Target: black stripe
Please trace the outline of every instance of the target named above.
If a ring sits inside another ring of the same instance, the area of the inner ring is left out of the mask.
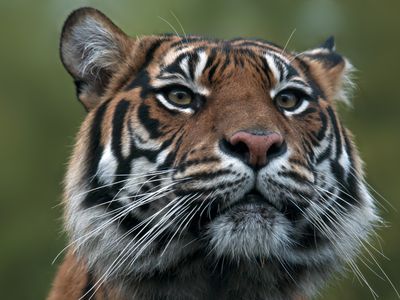
[[[235,68],[238,68],[239,66],[239,58],[236,52],[234,52],[233,57],[233,64]]]
[[[345,150],[348,155],[349,160],[350,164],[350,170],[347,171],[351,173],[352,173],[352,169],[354,173],[355,168],[354,157],[354,150],[351,142],[344,128],[342,126],[342,134],[344,138],[344,142]],[[350,175],[349,178],[355,176]],[[350,185],[350,182],[347,184]]]
[[[90,131],[89,138],[89,143],[86,155],[87,163],[88,167],[87,169],[85,178],[91,178],[96,172],[101,156],[103,152],[103,147],[100,143],[101,137],[101,129],[105,113],[108,106],[110,102],[110,100],[103,102],[97,110],[94,117]]]
[[[95,300],[96,296],[95,298],[96,289],[94,285],[94,280],[93,275],[91,271],[88,271],[87,276],[87,281],[82,291],[82,295],[80,299],[84,300],[88,300],[90,299]]]
[[[145,70],[153,59],[154,54],[157,50],[166,40],[160,39],[158,39],[148,48],[146,54],[145,59],[140,69],[139,70],[137,75],[133,80],[125,89],[127,91],[135,88],[141,86],[143,87],[148,85],[149,80],[148,79],[148,74]]]
[[[231,62],[230,54],[228,52],[224,58],[225,59],[223,65],[221,67],[219,72],[222,74]]]
[[[147,50],[146,56],[143,63],[139,68],[138,70],[133,70],[131,69],[127,71],[127,73],[114,90],[119,90],[123,87],[127,85],[127,83],[131,80],[131,76],[133,72],[139,74],[143,69],[147,68],[147,67],[151,61],[156,50],[160,47],[163,42],[168,41],[172,38],[171,37],[165,36],[160,36],[160,39],[154,42]],[[125,90],[129,90],[133,88],[131,85],[132,83],[126,87]],[[139,43],[139,46],[141,53],[144,46]]]
[[[164,41],[165,43],[165,39],[158,39],[148,48],[142,68],[143,69],[147,68],[150,63],[151,62],[156,51],[158,50]]]
[[[188,67],[189,65],[189,74],[191,79],[194,80],[195,72],[195,68],[198,63],[199,59],[197,52],[194,54],[189,56]]]
[[[285,78],[283,77],[284,73],[284,64],[282,60],[274,55],[273,56],[273,60],[278,69],[279,73],[280,73],[280,77],[276,79],[280,82],[283,82]]]
[[[329,144],[325,150],[316,158],[316,164],[319,164],[330,157],[331,153],[331,143],[329,143]]]
[[[209,83],[213,82],[215,73],[220,63],[219,61],[215,61],[214,65],[209,69],[208,76],[208,81]]]
[[[215,60],[217,52],[216,48],[212,48],[207,58],[207,60],[206,64],[204,68],[204,72],[205,71],[209,68],[211,67]]]
[[[86,171],[85,179],[90,182],[89,190],[93,190],[89,193],[88,193],[82,203],[83,207],[87,208],[102,202],[107,201],[107,192],[103,189],[96,189],[99,185],[98,178],[93,178],[97,171],[98,165],[102,155],[104,148],[100,143],[101,139],[102,126],[105,113],[111,100],[108,100],[102,104],[97,110],[94,117],[90,131],[88,148],[86,156],[87,156],[87,163],[88,167]]]
[[[294,195],[298,195],[303,197],[307,199],[312,199],[313,197],[313,195],[301,190],[285,185],[282,184],[274,180],[275,179],[268,178],[267,180],[270,184],[279,188],[283,191],[288,192]]]
[[[219,170],[211,172],[207,172],[207,171],[190,174],[189,177],[193,180],[208,180],[216,178],[221,176],[224,175],[234,174],[235,172],[232,171],[228,169],[221,169],[223,170]]]
[[[334,52],[330,51],[329,52],[329,53],[306,54],[306,55],[314,60],[318,60],[320,62],[324,65],[324,67],[329,69],[334,67],[339,64],[344,63],[344,60],[342,56]]]
[[[297,117],[304,117],[309,114],[317,112],[317,109],[314,107],[308,107],[307,109],[300,113],[294,116]]]
[[[116,107],[115,110],[112,123],[113,124],[112,133],[112,151],[114,155],[115,155],[119,162],[123,160],[122,149],[122,142],[121,138],[123,130],[125,119],[125,117],[128,111],[130,104],[129,102],[125,100],[121,100]]]
[[[341,136],[339,128],[336,117],[331,107],[328,107],[327,110],[333,126],[336,144],[336,160],[341,155],[342,151],[342,147]]]
[[[305,168],[308,169],[309,169],[309,163],[307,162],[308,161],[304,162],[298,159],[293,158],[289,158],[289,162]]]
[[[344,170],[342,166],[341,166],[337,160],[332,160],[330,164],[331,170],[331,171],[335,177],[339,182],[343,182],[344,180]]]
[[[141,124],[145,127],[149,134],[151,139],[159,138],[159,137],[163,135],[163,134],[160,130],[160,122],[156,119],[151,118],[150,115],[149,108],[150,107],[143,103],[139,106],[138,111],[138,117],[141,122]]]
[[[321,141],[325,136],[325,135],[327,128],[327,118],[325,114],[321,111],[319,114],[321,123],[321,127],[316,136],[319,141]]]
[[[190,57],[190,54],[186,52],[181,54],[172,62],[172,63],[167,66],[164,67],[162,71],[166,73],[170,73],[173,74],[177,73],[190,80],[190,78],[188,78],[186,72],[182,69],[181,64],[182,60]],[[189,66],[189,62],[188,60],[188,64]]]
[[[299,76],[299,74],[295,68],[291,65],[290,64],[286,64],[288,73],[287,76],[287,80],[288,80],[293,77]],[[300,83],[304,85],[304,82],[300,82]]]
[[[208,188],[186,189],[179,189],[175,190],[175,194],[178,196],[183,196],[191,194],[207,194],[207,193],[225,189],[233,187],[243,182],[242,178],[234,181],[230,182],[223,183],[216,185],[215,184],[212,188]]]
[[[170,46],[172,48],[177,46],[181,46],[192,43],[193,42],[203,41],[204,39],[201,37],[185,37],[180,40],[180,41],[172,43]]]
[[[210,163],[220,162],[219,161],[221,160],[217,157],[206,157],[201,159],[185,160],[182,164],[181,163],[177,169],[179,172],[183,172],[189,167]]]
[[[268,64],[266,60],[266,59],[263,58],[261,59],[262,63],[262,67],[261,65],[262,70],[264,73],[268,83],[269,88],[270,87],[272,87],[272,82],[271,77],[272,73]]]
[[[163,163],[158,166],[157,170],[161,170],[170,168],[174,165],[176,157],[182,143],[183,138],[183,134],[182,132],[179,136],[177,135],[180,130],[180,128],[177,133],[173,136],[177,137],[177,141],[173,150],[174,151],[170,151],[167,156]],[[171,138],[171,142],[172,144],[172,140]]]
[[[310,71],[309,65],[303,60],[299,57],[297,56],[293,59],[298,62],[303,72],[309,80],[307,81],[308,85],[312,88],[313,92],[312,98],[317,99],[320,97],[323,99],[327,100],[325,94],[316,80]]]
[[[150,63],[153,59],[153,57],[155,53],[160,47],[162,44],[162,43],[166,41],[165,39],[159,39],[154,42],[153,43],[147,50],[144,62],[143,63],[141,68],[142,70],[147,68]]]
[[[294,181],[299,183],[302,184],[310,183],[310,181],[305,177],[303,175],[293,171],[279,171],[277,174],[281,176],[286,176],[290,178]]]
[[[145,223],[138,227],[141,221],[130,213],[125,213],[127,214],[122,214],[117,217],[113,222],[113,224],[117,224],[120,229],[124,232],[131,231],[129,235],[134,238],[137,234],[138,239],[147,231],[144,230],[146,227],[151,225]],[[111,214],[110,219],[121,213],[126,207],[124,208],[125,205],[116,201],[113,201],[106,204],[102,205],[104,211]],[[98,202],[93,203],[94,205],[103,203],[110,200],[114,198],[115,194],[107,194],[107,192],[111,192],[112,188],[102,188],[97,191],[89,194],[97,194],[100,196],[95,198]],[[137,227],[134,231],[131,229]]]
[[[336,152],[335,156],[336,155],[335,159],[331,162],[331,172],[335,175],[336,179],[340,181],[341,183],[344,179],[344,171],[343,167],[339,164],[338,160],[342,153],[342,145],[341,134],[336,117],[331,107],[328,107],[327,110],[333,127],[335,139]]]
[[[141,88],[140,95],[141,98],[143,99],[147,98],[147,95],[151,92],[152,88],[149,83],[150,83],[149,73],[145,70],[141,70],[132,82],[127,86],[126,90],[129,90],[137,88]]]

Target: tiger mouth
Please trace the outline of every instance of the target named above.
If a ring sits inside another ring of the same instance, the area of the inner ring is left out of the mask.
[[[223,212],[229,211],[230,210],[235,207],[240,206],[244,206],[252,204],[260,206],[266,206],[271,207],[281,212],[283,210],[277,206],[277,205],[260,193],[257,189],[254,188],[248,192],[239,200],[228,206]]]

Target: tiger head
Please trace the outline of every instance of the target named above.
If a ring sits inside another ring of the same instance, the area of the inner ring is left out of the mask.
[[[338,100],[345,100],[352,64],[336,52],[332,37],[317,48],[296,54],[266,41],[250,39],[217,40],[196,36],[159,35],[130,38],[100,12],[89,7],[74,12],[65,23],[62,34],[60,51],[63,64],[75,80],[78,98],[89,112],[80,130],[65,182],[65,223],[74,251],[88,262],[90,267],[110,282],[115,279],[136,280],[190,269],[199,282],[215,271],[229,284],[239,286],[246,277],[259,283],[252,287],[275,299],[286,299],[287,294],[312,295],[330,275],[352,261],[378,218],[374,204],[365,185],[361,161],[352,141],[352,136],[339,120],[335,107]]]

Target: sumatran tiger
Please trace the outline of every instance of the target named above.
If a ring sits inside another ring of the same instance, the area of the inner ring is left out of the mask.
[[[312,50],[299,53],[292,52],[264,40],[239,38],[230,40],[209,39],[200,36],[156,35],[133,38],[128,36],[95,8],[81,8],[71,14],[63,26],[60,48],[62,62],[75,81],[78,97],[88,113],[79,132],[65,180],[65,227],[70,242],[49,296],[48,300],[73,299],[175,299],[240,299],[247,300],[310,299],[335,274],[353,262],[378,220],[375,204],[366,187],[361,162],[350,133],[342,124],[336,112],[337,101],[345,101],[351,67],[347,59],[336,52],[333,37]]]

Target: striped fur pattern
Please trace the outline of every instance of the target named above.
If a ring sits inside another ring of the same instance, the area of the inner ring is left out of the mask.
[[[118,290],[119,299],[295,299],[314,296],[330,276],[352,262],[377,219],[374,203],[365,186],[361,162],[349,132],[340,121],[335,109],[335,100],[343,100],[346,80],[351,66],[345,58],[335,52],[332,40],[317,48],[301,53],[292,53],[266,41],[244,39],[216,40],[195,36],[160,35],[134,39],[127,36],[97,10],[85,8],[73,13],[64,26],[61,47],[63,63],[74,78],[78,88],[78,96],[89,112],[80,130],[65,182],[65,224],[70,240],[70,254],[82,262],[93,277],[91,288],[92,299],[108,290]],[[260,168],[254,168],[227,150],[226,141],[240,130],[278,132],[284,137],[285,151]],[[302,95],[302,101],[294,110],[284,110],[274,103],[275,96],[288,89]],[[177,87],[189,92],[193,99],[190,105],[182,106],[170,101],[165,91]],[[249,193],[256,189],[264,201],[252,201]],[[77,297],[87,297],[87,287],[77,292]]]

